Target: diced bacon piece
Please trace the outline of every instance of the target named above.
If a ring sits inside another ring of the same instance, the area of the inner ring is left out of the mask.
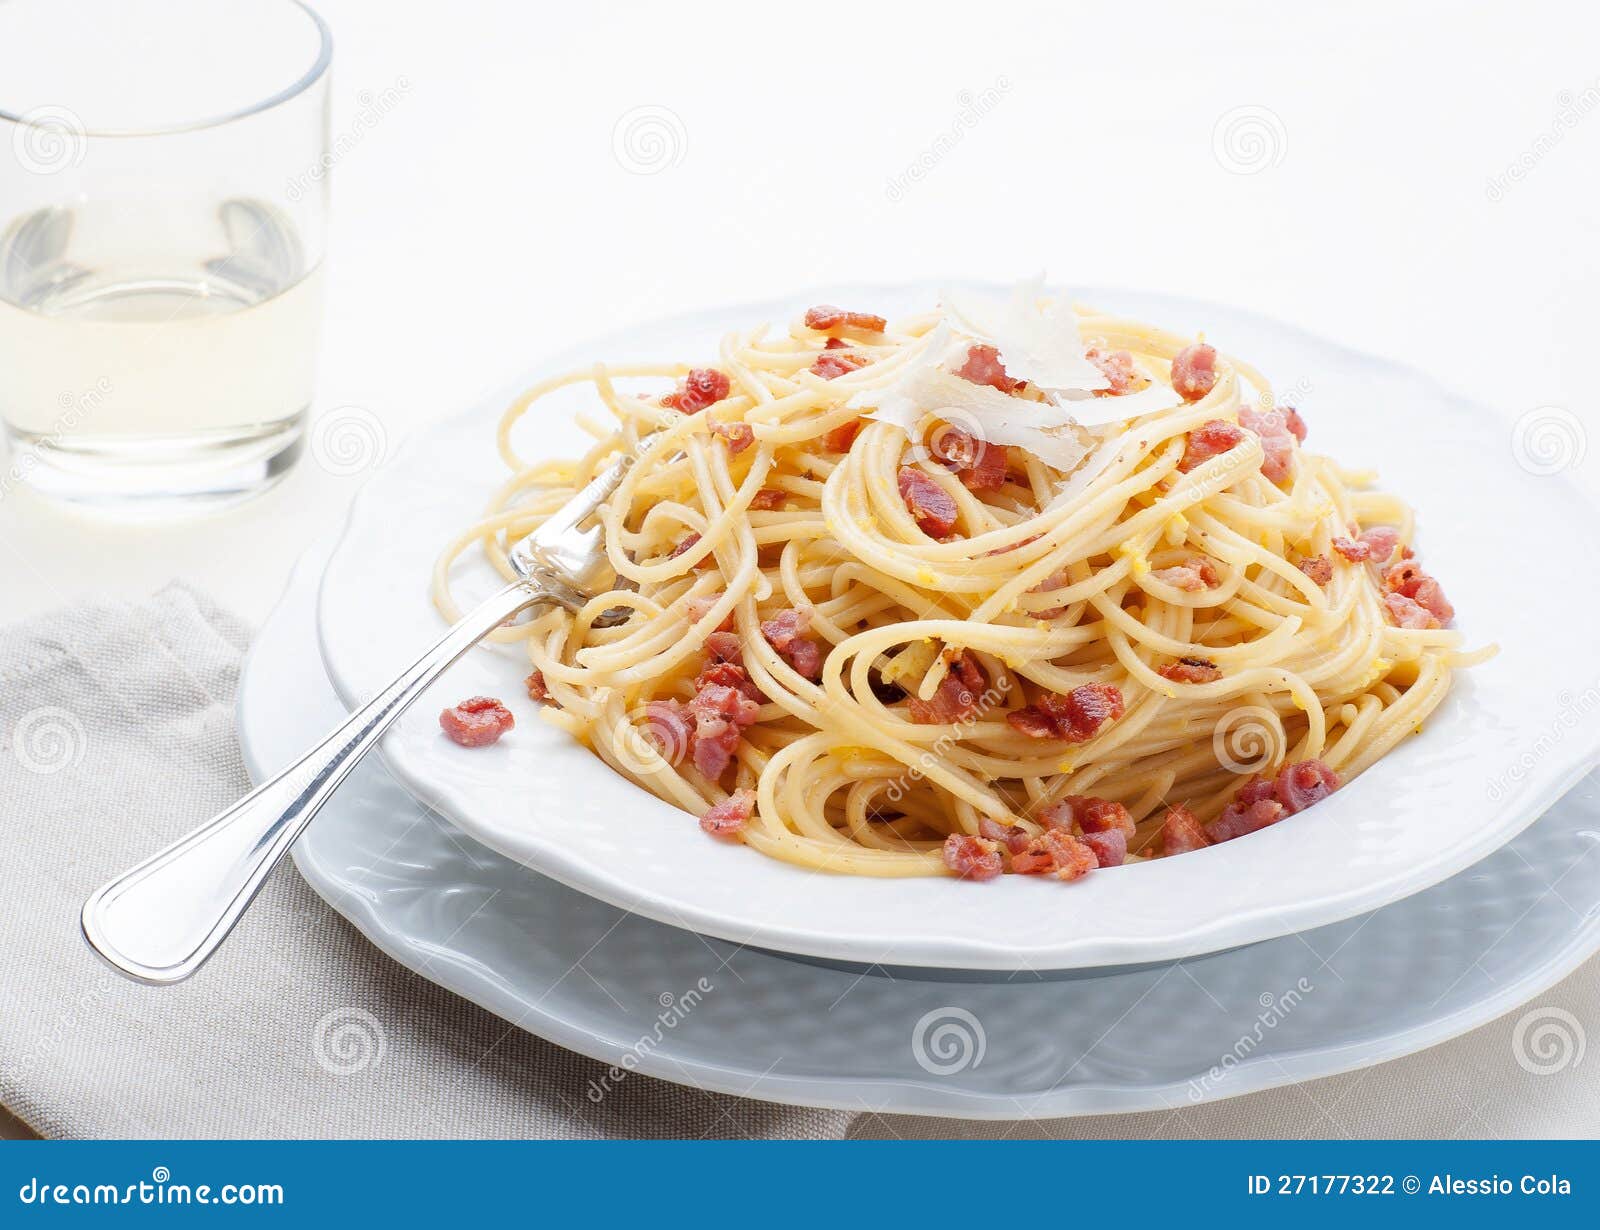
[[[820,673],[822,654],[816,641],[804,635],[809,628],[811,615],[809,608],[784,609],[774,619],[762,622],[761,628],[763,635],[778,653],[802,676],[814,680]]]
[[[1064,881],[1071,881],[1082,877],[1100,865],[1097,853],[1080,839],[1061,829],[1052,828],[1032,839],[1023,851],[1012,856],[1011,870],[1018,874],[1051,874]]]
[[[1368,547],[1370,561],[1380,565],[1386,564],[1393,555],[1399,544],[1400,536],[1398,529],[1387,526],[1378,526],[1359,534],[1359,541]]]
[[[1442,624],[1433,613],[1416,601],[1401,594],[1391,593],[1384,596],[1384,603],[1391,618],[1395,625],[1401,628],[1415,630],[1431,630],[1440,628]]]
[[[1369,559],[1372,553],[1370,545],[1366,541],[1356,540],[1341,536],[1334,536],[1331,541],[1332,549],[1343,558],[1352,563],[1363,562]]]
[[[954,471],[964,486],[973,491],[994,490],[1004,486],[1007,470],[1007,454],[1004,446],[989,444],[956,427],[948,426],[936,430],[930,439],[929,451],[939,461]]]
[[[691,623],[697,623],[707,615],[725,596],[723,592],[719,591],[710,594],[688,598],[685,604],[685,613]],[[726,631],[732,629],[734,622],[734,616],[731,611],[719,627],[718,631]]]
[[[1229,451],[1246,438],[1243,429],[1232,423],[1219,419],[1206,422],[1189,433],[1183,456],[1178,467],[1181,472],[1187,473],[1206,461]]]
[[[1012,854],[1016,854],[1025,849],[1031,839],[1029,833],[1019,825],[1002,823],[990,817],[985,816],[979,819],[979,835],[988,840],[996,842]]]
[[[750,686],[743,670],[729,663],[722,663],[707,669],[696,680],[697,692],[686,708],[693,719],[692,754],[697,769],[709,779],[716,780],[727,767],[740,740],[742,730],[755,723],[759,716],[760,703],[744,689]]]
[[[1071,830],[1075,825],[1082,834],[1120,831],[1129,837],[1135,832],[1136,826],[1127,808],[1119,802],[1091,796],[1069,796],[1040,810],[1038,819],[1048,827]]]
[[[1285,405],[1278,408],[1284,417],[1286,427],[1299,443],[1303,444],[1307,436],[1307,426],[1304,419],[1294,407]]]
[[[1261,469],[1262,475],[1275,484],[1289,477],[1296,440],[1290,431],[1282,413],[1276,410],[1261,412],[1247,406],[1240,412],[1240,424],[1260,438],[1264,453]]]
[[[964,834],[950,834],[943,844],[943,858],[946,866],[960,878],[981,881],[994,879],[1003,872],[1003,863],[997,842]]]
[[[830,380],[870,364],[871,360],[867,356],[851,353],[835,353],[844,350],[848,350],[850,344],[836,337],[829,337],[825,343],[824,352],[815,361],[808,370],[826,380]]]
[[[525,686],[530,699],[539,703],[551,702],[552,697],[542,671],[535,669],[525,678]]]
[[[1211,840],[1195,816],[1185,807],[1180,805],[1170,808],[1164,820],[1159,836],[1160,856],[1165,857],[1201,849],[1211,844]]]
[[[1036,739],[1047,739],[1056,737],[1054,724],[1039,708],[1027,706],[1006,715],[1007,723],[1021,733]]]
[[[752,681],[741,664],[730,660],[710,662],[695,678],[695,687],[697,692],[711,686],[730,688],[740,693],[758,707],[766,698]]]
[[[1107,832],[1089,833],[1084,834],[1080,841],[1094,853],[1101,868],[1120,866],[1125,862],[1128,850],[1128,836],[1120,830],[1112,830]]]
[[[641,727],[643,733],[670,764],[677,765],[689,751],[693,732],[690,718],[677,700],[651,700],[644,705],[644,720]]]
[[[1264,800],[1272,800],[1276,798],[1275,778],[1256,775],[1236,792],[1234,802],[1248,806]]]
[[[1219,667],[1209,659],[1194,657],[1183,657],[1165,666],[1158,672],[1162,677],[1174,682],[1197,684],[1214,682],[1223,678],[1223,673]]]
[[[887,323],[886,319],[874,314],[847,310],[831,305],[812,306],[805,314],[804,322],[806,327],[818,331],[826,332],[842,328],[852,328],[869,332],[884,332]]]
[[[743,666],[742,643],[737,633],[730,630],[718,630],[708,635],[705,645],[707,656],[715,662],[722,662]]]
[[[697,532],[692,532],[676,544],[668,556],[669,559],[677,558],[689,551],[701,540],[701,535]]]
[[[1090,345],[1086,351],[1086,358],[1097,367],[1110,383],[1108,389],[1095,391],[1097,396],[1119,396],[1148,387],[1149,381],[1136,370],[1131,353],[1125,350],[1109,352],[1099,345]]]
[[[1338,775],[1320,760],[1310,759],[1283,766],[1273,784],[1274,796],[1291,816],[1305,810],[1338,789],[1340,782]]]
[[[1333,564],[1325,555],[1315,555],[1302,560],[1298,566],[1305,575],[1319,586],[1327,585],[1333,578]]]
[[[1082,743],[1093,737],[1105,723],[1121,718],[1125,710],[1123,695],[1115,685],[1093,683],[1078,686],[1066,695],[1047,693],[1041,695],[1035,705],[1007,715],[1008,724],[1035,739],[1052,737],[1073,743]],[[1046,721],[1042,734],[1035,714],[1042,714]]]
[[[1174,358],[1171,367],[1171,380],[1173,389],[1187,401],[1194,402],[1202,399],[1213,390],[1218,378],[1217,355],[1215,348],[1205,343],[1196,343],[1182,349]]]
[[[717,837],[730,837],[740,832],[754,814],[756,795],[751,789],[739,789],[722,802],[711,807],[701,818],[700,825],[705,832]]]
[[[784,490],[772,488],[762,488],[753,496],[748,506],[751,511],[773,510],[781,507],[787,498]]]
[[[1201,592],[1217,584],[1220,578],[1215,566],[1209,558],[1202,556],[1193,556],[1179,564],[1154,570],[1149,575],[1154,579],[1188,592]]]
[[[898,490],[921,531],[932,538],[942,538],[950,533],[957,520],[957,506],[953,497],[925,472],[914,467],[902,467],[898,473]]]
[[[493,744],[516,725],[514,716],[499,699],[480,696],[471,698],[441,712],[439,718],[440,725],[447,737],[462,747],[480,747]]]
[[[931,698],[927,702],[914,695],[907,700],[908,714],[912,722],[918,724],[943,724],[967,720],[976,714],[988,683],[985,673],[975,657],[963,650],[959,657],[953,662]]]
[[[732,389],[729,377],[718,369],[696,368],[689,371],[677,389],[662,399],[662,405],[687,414],[697,413],[727,397]]]
[[[1411,600],[1424,609],[1438,621],[1438,626],[1443,626],[1453,618],[1454,610],[1446,598],[1439,583],[1410,558],[1404,558],[1385,573],[1384,584],[1389,591]]]
[[[1215,820],[1206,826],[1206,834],[1212,842],[1217,843],[1234,839],[1260,830],[1283,819],[1288,813],[1281,804],[1274,799],[1264,799],[1250,804],[1233,803]]]
[[[725,441],[730,455],[737,455],[752,445],[755,439],[753,429],[749,424],[742,422],[732,422],[728,423],[712,423],[711,432]]]
[[[821,438],[821,444],[824,450],[830,452],[847,452],[864,424],[858,417],[848,421],[824,433]]]
[[[1007,374],[997,349],[993,345],[979,344],[969,347],[966,360],[953,374],[973,383],[992,387],[1003,393],[1014,393],[1027,382],[1014,379]]]

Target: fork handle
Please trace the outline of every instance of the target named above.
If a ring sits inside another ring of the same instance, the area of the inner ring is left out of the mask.
[[[520,581],[507,586],[468,613],[408,669],[300,759],[192,833],[99,888],[85,901],[80,922],[88,943],[120,973],[153,986],[172,984],[188,978],[214,953],[249,906],[274,867],[352,769],[404,711],[448,667],[493,630],[529,606],[550,599],[551,592],[538,582]]]

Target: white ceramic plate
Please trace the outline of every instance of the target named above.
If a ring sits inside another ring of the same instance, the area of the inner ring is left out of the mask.
[[[469,694],[519,697],[524,669],[506,652],[471,654],[394,728],[383,749],[396,778],[487,846],[584,892],[666,923],[764,948],[851,961],[983,969],[1062,969],[1150,962],[1215,951],[1344,919],[1416,892],[1479,860],[1523,829],[1600,758],[1600,640],[1591,631],[1600,589],[1594,501],[1521,449],[1509,425],[1415,373],[1235,309],[1148,294],[1089,290],[1084,299],[1182,331],[1202,330],[1224,348],[1252,358],[1306,413],[1313,446],[1354,466],[1369,466],[1421,511],[1421,555],[1447,587],[1470,643],[1500,642],[1502,656],[1465,677],[1422,734],[1314,810],[1248,838],[1171,860],[1099,873],[1069,887],[1018,876],[979,886],[946,878],[874,880],[810,873],[704,837],[694,820],[627,782],[566,737],[530,718],[492,749],[461,750],[439,734],[437,710]],[[424,589],[438,547],[473,516],[503,475],[492,445],[501,396],[419,436],[367,484],[324,576],[319,603],[320,642],[331,679],[346,702],[371,695],[442,630]],[[660,323],[577,347],[530,371],[526,379],[604,358],[710,359],[723,332],[764,320],[782,322],[822,297],[896,314],[935,303],[934,288],[834,288],[788,301],[734,308]],[[580,441],[566,404],[527,424],[519,442],[525,456],[572,453]],[[463,590],[488,592],[491,574],[467,571]]]
[[[418,804],[374,762],[359,767],[293,850],[310,884],[390,956],[421,975],[562,1046],[675,1082],[769,1100],[859,1110],[1015,1119],[1171,1108],[1360,1068],[1434,1045],[1510,1011],[1567,975],[1600,944],[1600,782],[1592,776],[1513,842],[1466,872],[1376,913],[1233,952],[1131,972],[974,983],[870,976],[793,961],[660,925],[573,891],[479,845]],[[240,726],[247,764],[258,782],[287,762],[343,713],[312,652],[314,587],[322,561],[309,559],[253,647],[239,694]],[[660,996],[680,997],[703,978],[714,988],[673,1029],[659,1028]]]

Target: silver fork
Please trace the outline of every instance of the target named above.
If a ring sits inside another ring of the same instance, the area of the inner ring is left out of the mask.
[[[125,976],[152,985],[170,985],[190,977],[217,950],[258,893],[269,874],[354,766],[374,747],[388,728],[441,673],[488,634],[530,606],[551,602],[575,610],[589,600],[588,590],[605,572],[602,527],[583,525],[616,488],[634,459],[626,454],[508,552],[519,578],[472,610],[400,676],[294,764],[185,837],[99,888],[86,900],[81,917],[83,934],[97,953]],[[596,624],[613,623],[627,615],[608,611]]]

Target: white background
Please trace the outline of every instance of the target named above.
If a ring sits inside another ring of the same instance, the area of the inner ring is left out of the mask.
[[[391,446],[419,424],[456,411],[549,351],[632,320],[816,285],[957,275],[1005,279],[1045,269],[1058,281],[1154,288],[1246,305],[1360,348],[1404,359],[1515,419],[1544,405],[1590,419],[1600,283],[1600,12],[1593,5],[1040,3],[826,5],[613,3],[565,6],[476,0],[451,4],[321,0],[336,40],[333,133],[353,135],[364,92],[400,91],[400,102],[353,143],[334,169],[329,312],[317,413],[353,406],[379,417]],[[227,514],[163,528],[117,526],[14,493],[0,501],[0,622],[92,594],[136,598],[176,576],[201,586],[253,621],[263,619],[299,551],[332,526],[366,474],[334,475],[311,461],[268,496]],[[616,147],[637,108],[661,119],[667,158]],[[1600,440],[1579,473],[1600,482]]]

